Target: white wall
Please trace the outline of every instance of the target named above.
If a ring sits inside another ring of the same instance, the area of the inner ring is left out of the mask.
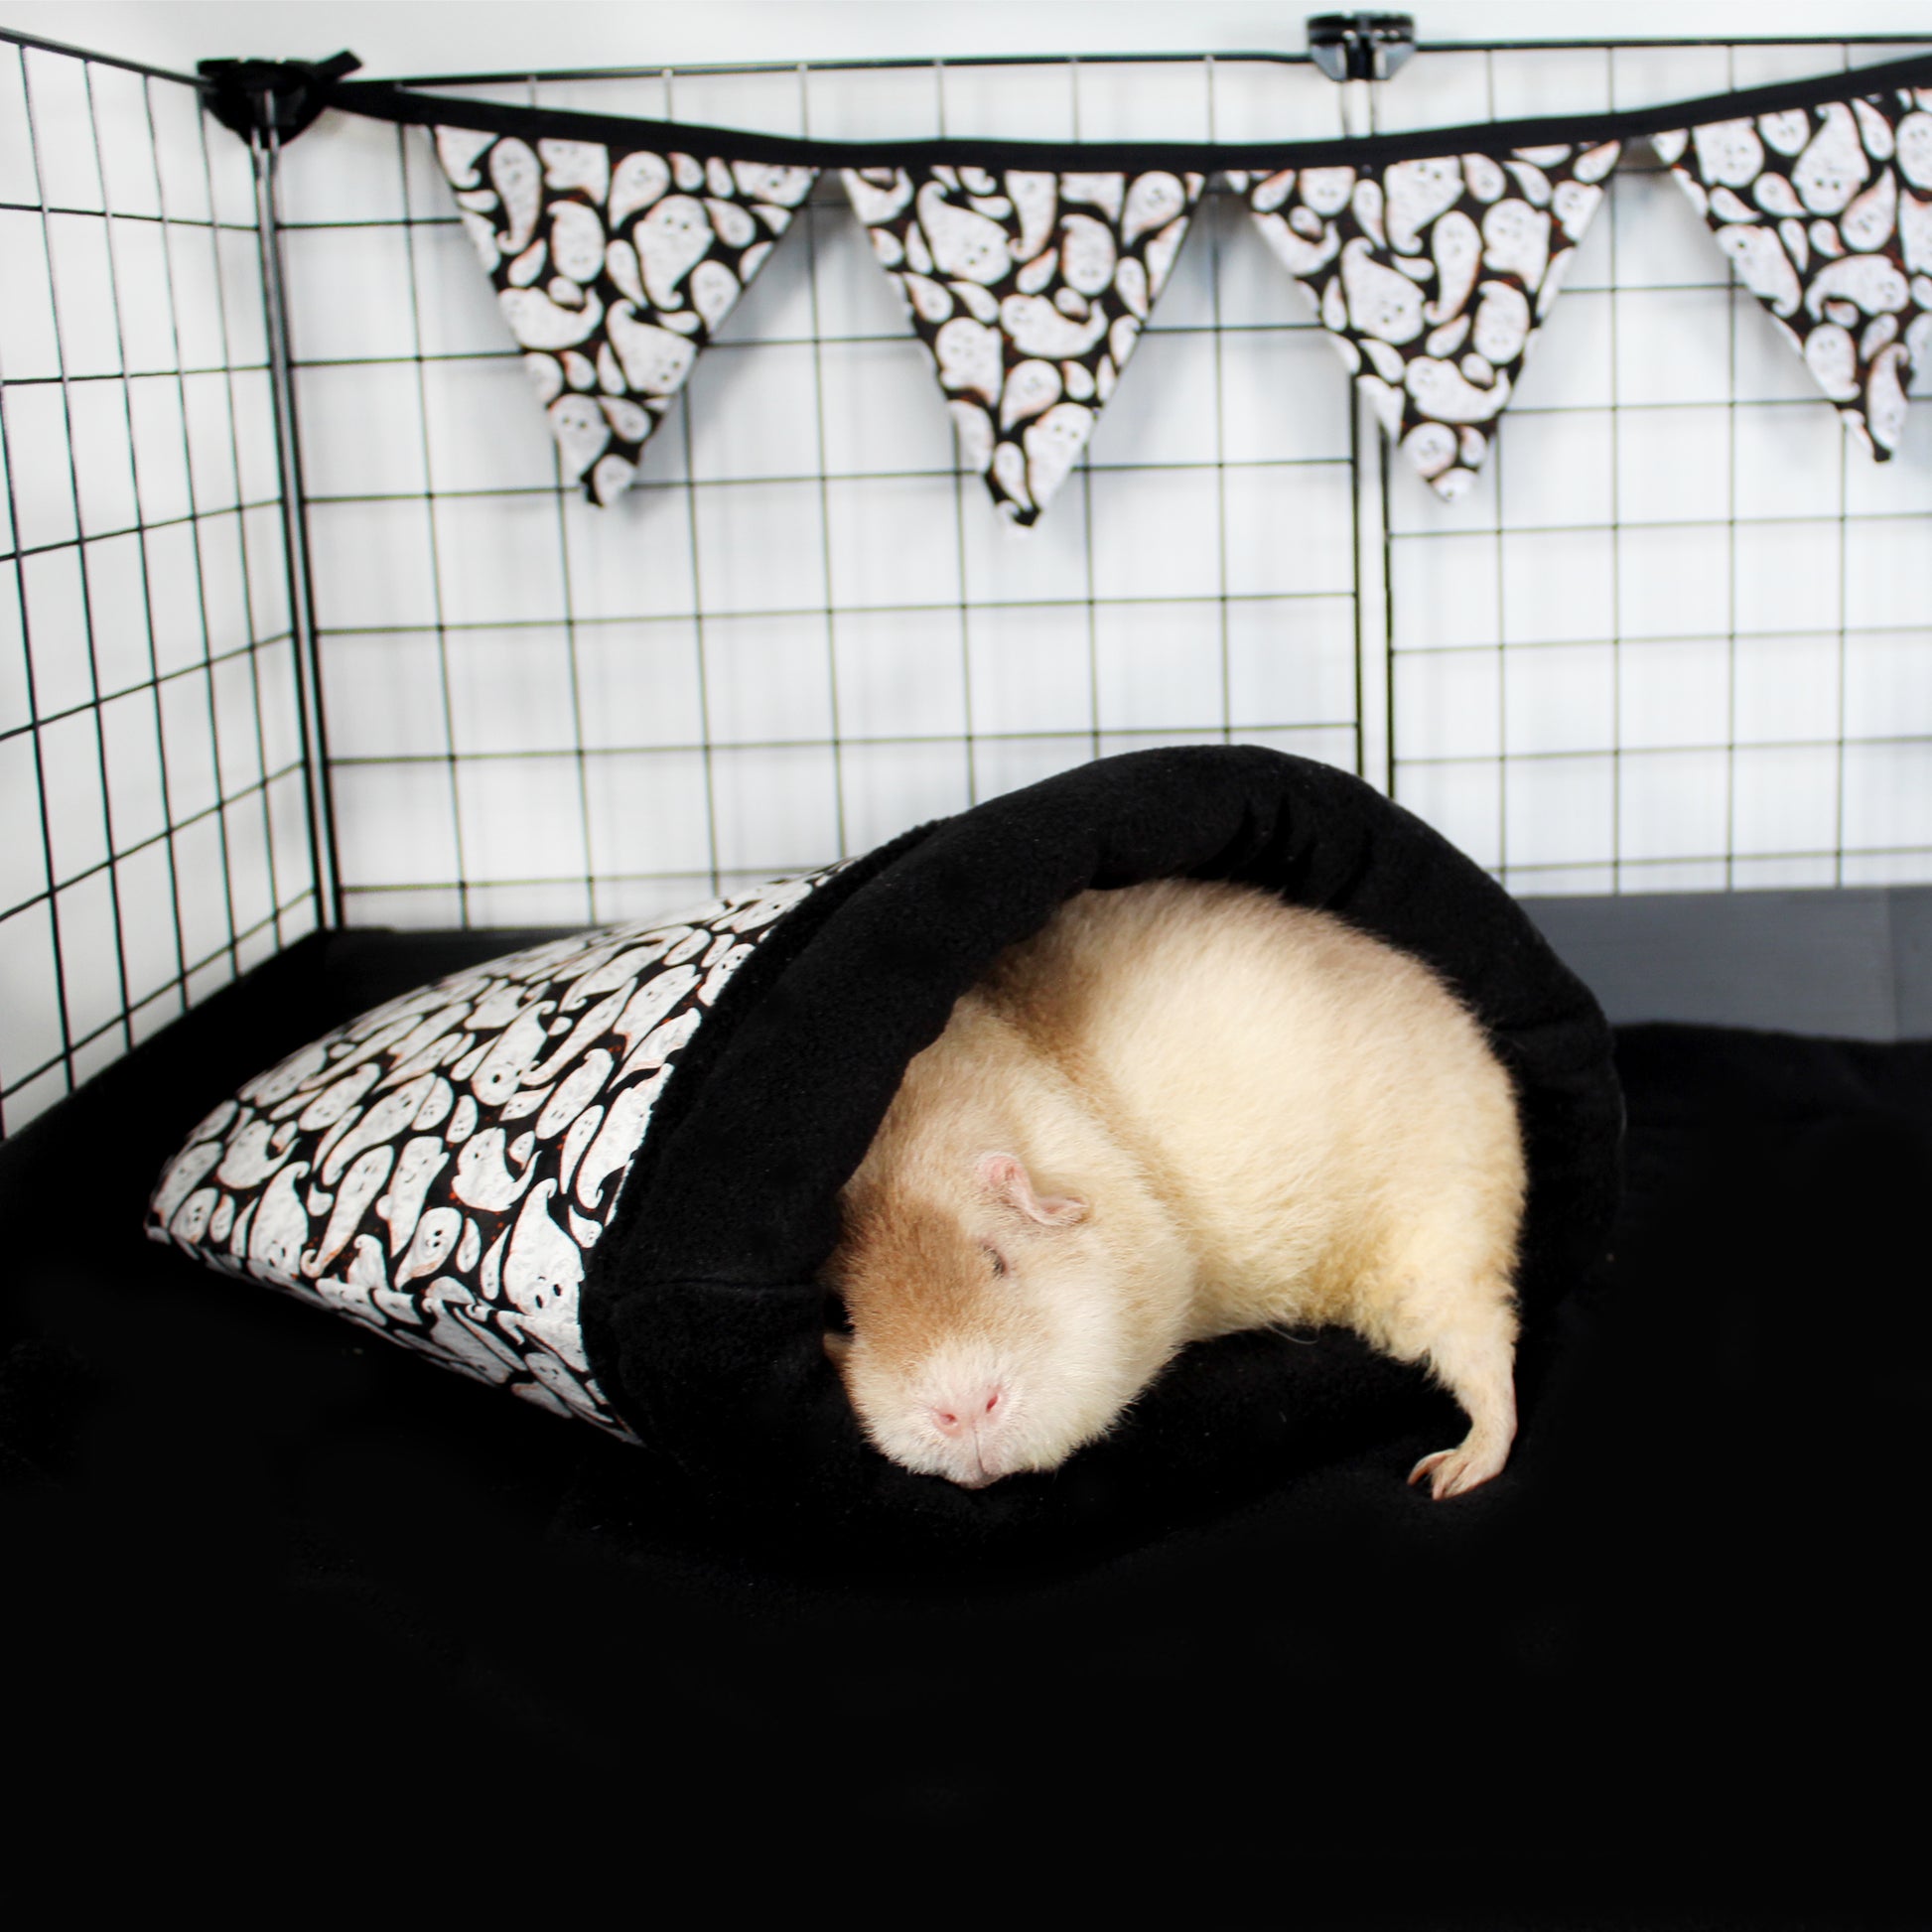
[[[1240,0],[549,0],[538,6],[527,0],[0,0],[0,26],[156,64],[189,69],[204,56],[322,57],[345,45],[360,55],[370,75],[668,65],[755,60],[822,60],[860,55],[956,56],[965,53],[1301,49],[1305,14],[1331,10],[1312,2],[1302,8]],[[1925,0],[1847,0],[1826,15],[1810,0],[1438,0],[1412,8],[1425,42],[1602,37],[1761,40],[1830,31],[1861,35],[1925,31]]]

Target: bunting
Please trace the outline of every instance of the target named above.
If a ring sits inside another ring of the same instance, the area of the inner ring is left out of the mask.
[[[1825,395],[1837,403],[1848,429],[1881,462],[1893,454],[1902,432],[1912,369],[1932,366],[1932,89],[1897,88],[1656,134],[1652,143],[1703,215],[1736,272],[1800,352]]]
[[[1466,491],[1488,452],[1494,422],[1505,406],[1621,154],[1615,141],[1585,147],[1569,144],[1399,160],[1379,170],[1340,165],[1278,171],[1247,188],[1252,215],[1273,252],[1308,291],[1321,322],[1388,433],[1443,497]]]
[[[608,505],[629,484],[642,451],[694,364],[771,249],[817,178],[813,168],[563,139],[538,140],[439,125],[433,130],[438,157],[556,438],[566,471],[597,503]]]
[[[619,496],[689,372],[825,170],[834,168],[930,359],[966,466],[983,476],[997,509],[1020,526],[1036,521],[1081,457],[1172,273],[1205,184],[1218,173],[1244,198],[1264,242],[1298,282],[1392,440],[1445,499],[1470,488],[1629,138],[1649,136],[1731,261],[1874,458],[1898,447],[1912,372],[1932,366],[1932,55],[1874,68],[1655,108],[1351,139],[1239,146],[989,142],[840,143],[430,96],[289,63],[339,106],[427,128],[572,477],[601,505]]]
[[[1170,275],[1206,178],[1201,173],[1047,172],[939,166],[844,171],[846,189],[878,258],[898,287],[913,327],[928,349],[954,421],[962,462],[984,477],[1000,510],[1023,526],[1033,524],[1081,455]]]

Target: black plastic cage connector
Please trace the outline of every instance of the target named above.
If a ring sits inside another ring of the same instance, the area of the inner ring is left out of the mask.
[[[1309,52],[1319,70],[1333,81],[1389,79],[1417,52],[1415,18],[1407,13],[1360,13],[1310,16],[1307,25]]]

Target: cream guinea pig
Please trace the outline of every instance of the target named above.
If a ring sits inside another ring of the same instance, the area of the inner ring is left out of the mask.
[[[1470,1419],[1466,1439],[1418,1462],[1438,1499],[1471,1489],[1503,1468],[1515,1434],[1513,1272],[1527,1180],[1512,1083],[1467,1009],[1425,965],[1326,912],[1287,904],[1259,889],[1213,882],[1166,881],[1076,897],[959,1000],[941,1036],[913,1058],[865,1159],[841,1193],[841,1235],[823,1277],[843,1301],[850,1329],[825,1338],[866,1435],[893,1461],[975,1489],[1011,1473],[1051,1469],[1109,1430],[1187,1342],[1250,1327],[1343,1324],[1400,1361],[1425,1363]]]

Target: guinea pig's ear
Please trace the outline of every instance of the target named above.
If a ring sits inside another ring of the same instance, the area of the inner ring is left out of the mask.
[[[1013,1155],[988,1154],[981,1157],[977,1166],[982,1184],[997,1198],[1042,1225],[1073,1225],[1087,1216],[1087,1202],[1073,1196],[1037,1194],[1025,1164]]]

